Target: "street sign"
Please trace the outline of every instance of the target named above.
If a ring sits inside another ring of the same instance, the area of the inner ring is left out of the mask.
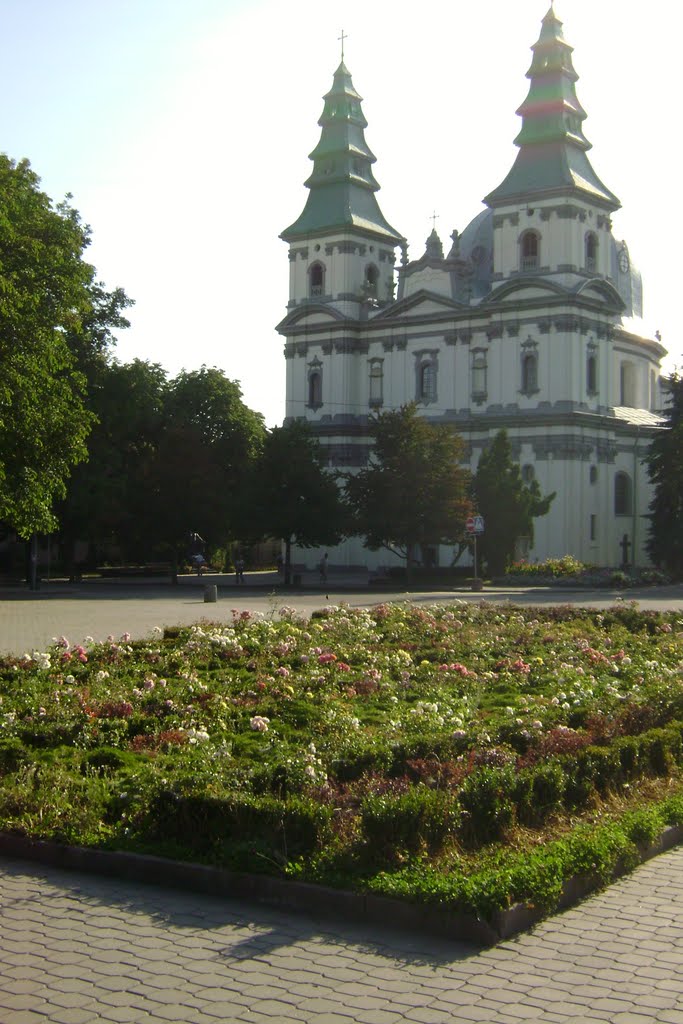
[[[485,527],[484,518],[480,515],[467,517],[466,524],[466,532],[472,534],[480,534],[484,532]]]

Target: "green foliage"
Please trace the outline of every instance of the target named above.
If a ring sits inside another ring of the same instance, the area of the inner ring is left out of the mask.
[[[683,377],[675,371],[665,382],[665,392],[668,400],[663,412],[667,422],[665,428],[658,433],[651,444],[646,461],[649,476],[654,488],[654,493],[649,509],[650,529],[646,548],[655,564],[663,566],[678,578],[683,577]]]
[[[334,545],[340,541],[346,526],[346,513],[335,477],[326,469],[324,453],[305,421],[294,421],[284,426],[274,428],[266,435],[260,455],[253,464],[241,505],[241,536],[255,541],[270,537],[283,540],[286,547],[285,581],[289,583],[290,549],[292,544],[304,547]]]
[[[55,526],[54,503],[65,495],[66,482],[74,466],[86,458],[86,440],[95,418],[87,407],[85,370],[108,341],[110,325],[125,326],[119,310],[128,302],[120,291],[108,296],[94,280],[94,269],[82,259],[90,239],[89,232],[67,200],[55,206],[39,187],[40,181],[26,160],[16,163],[0,153],[0,361],[3,369],[0,385],[0,518],[23,537],[52,530]]]
[[[432,424],[418,414],[416,406],[411,404],[397,411],[382,413],[371,418],[369,430],[373,445],[367,467],[346,477],[346,494],[354,522],[354,531],[364,536],[369,549],[385,548],[405,558],[408,566],[429,546],[455,543],[463,536],[465,519],[472,509],[467,497],[469,474],[462,467],[464,449],[462,439],[448,426]]]
[[[368,845],[368,855],[376,862],[394,862],[406,853],[414,855],[426,849],[433,853],[441,848],[449,837],[453,838],[460,819],[460,810],[457,801],[452,794],[418,785],[411,787],[404,793],[371,793],[364,798],[360,808],[360,821],[363,838]]]
[[[465,781],[460,792],[460,803],[467,817],[464,823],[464,832],[469,839],[479,843],[485,843],[501,838],[514,821],[515,807],[513,799],[514,785],[514,773],[511,767],[497,768],[485,766],[474,770]]]
[[[151,801],[145,828],[158,840],[182,844],[192,854],[234,867],[258,871],[259,859],[265,859],[271,868],[311,854],[330,838],[331,809],[309,798],[291,797],[283,801],[270,797],[251,796],[239,793],[216,797],[199,794],[180,794],[165,789]]]
[[[645,613],[626,603],[599,612],[567,606],[543,609],[462,604],[446,606],[379,605],[371,609],[327,608],[306,621],[285,607],[266,620],[235,611],[231,621],[167,630],[147,641],[114,640],[72,648],[63,637],[46,651],[0,661],[0,827],[36,837],[199,860],[248,870],[281,871],[297,878],[370,888],[487,913],[519,900],[550,908],[567,877],[578,871],[601,878],[635,857],[635,845],[683,818],[681,798],[670,800],[660,819],[647,812],[626,820],[620,832],[575,828],[585,809],[600,823],[617,800],[641,811],[640,785],[680,790],[683,759],[683,696],[680,685],[680,613]],[[540,842],[559,832],[563,842]]]
[[[482,452],[473,482],[473,489],[477,510],[485,519],[486,529],[479,539],[479,549],[491,575],[503,575],[507,565],[514,557],[515,543],[524,536],[533,542],[533,519],[547,513],[555,494],[542,497],[538,483],[535,479],[529,485],[523,482],[519,465],[512,460],[512,448],[506,432],[502,429]]]

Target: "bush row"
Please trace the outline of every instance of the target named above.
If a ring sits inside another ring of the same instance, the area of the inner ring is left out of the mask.
[[[609,746],[589,746],[570,756],[556,757],[517,772],[512,765],[477,767],[467,776],[458,792],[432,789],[423,785],[414,786],[406,793],[369,795],[362,802],[360,812],[362,833],[374,860],[388,862],[423,849],[435,852],[453,835],[474,846],[500,839],[515,821],[527,826],[539,826],[552,814],[563,809],[578,810],[584,808],[596,797],[620,790],[634,780],[645,775],[667,776],[675,766],[683,763],[683,723],[674,723],[664,728],[653,729],[640,735],[619,738]]]

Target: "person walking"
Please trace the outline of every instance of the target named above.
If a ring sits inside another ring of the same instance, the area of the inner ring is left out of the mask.
[[[326,583],[328,576],[328,555],[329,554],[325,553],[319,564],[320,579],[322,583]]]

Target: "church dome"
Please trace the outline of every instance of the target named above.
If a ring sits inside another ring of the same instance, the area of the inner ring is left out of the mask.
[[[473,266],[472,289],[473,298],[483,297],[490,289],[493,270],[493,210],[488,208],[481,211],[468,225],[459,237],[459,255],[461,259],[469,260]]]
[[[632,262],[626,242],[611,237],[610,274],[622,299],[626,305],[625,316],[643,318],[643,291],[641,274]]]

